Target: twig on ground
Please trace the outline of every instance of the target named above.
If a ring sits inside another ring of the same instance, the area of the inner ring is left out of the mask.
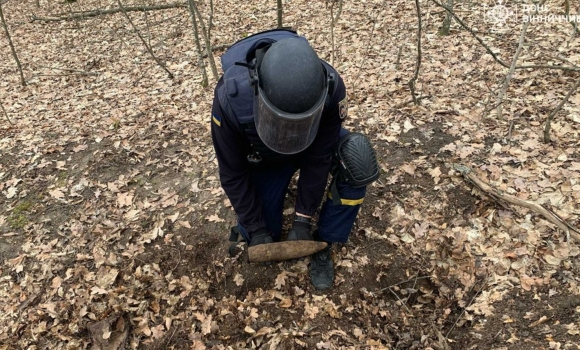
[[[2,110],[5,116],[5,117],[10,125],[14,126],[15,125],[10,119],[7,112],[1,103],[0,102],[0,107]]]
[[[512,204],[521,206],[531,210],[538,214],[542,215],[547,220],[555,225],[560,229],[565,232],[568,240],[571,237],[578,242],[580,242],[580,231],[579,231],[570,225],[552,211],[536,203],[524,200],[508,194],[486,183],[477,177],[471,168],[460,164],[453,164],[453,168],[457,171],[461,173],[463,177],[478,187],[483,192],[498,201],[503,201]]]
[[[510,122],[510,126],[508,132],[508,144],[511,148],[512,136],[512,132],[514,124],[514,122],[512,119]]]
[[[461,313],[457,318],[450,330],[446,333],[445,338],[447,339],[452,330],[453,330],[461,318],[464,314],[467,308],[472,304],[476,297],[480,294],[483,289],[483,288],[487,283],[487,281],[485,281],[484,284],[480,290],[476,292],[476,293],[472,298],[467,306],[463,309]]]
[[[400,297],[389,287],[388,289],[398,300],[406,310],[410,313],[411,313],[411,310],[407,307],[406,303],[402,301]]]
[[[34,15],[31,17],[32,21],[44,21],[48,22],[63,21],[91,18],[103,15],[114,14],[121,12],[137,12],[137,11],[141,12],[177,8],[186,8],[188,5],[181,3],[175,3],[171,4],[165,4],[149,6],[128,6],[123,8],[105,9],[107,10],[100,9],[92,11],[78,12],[63,16],[51,17],[38,17]]]
[[[98,73],[96,72],[90,72],[82,70],[73,69],[69,68],[63,68],[47,66],[39,65],[36,67],[50,69],[54,70],[58,70],[67,71],[75,73],[82,75],[98,75]]]
[[[425,96],[421,96],[414,98],[416,99],[411,99],[407,101],[402,103],[395,106],[393,107],[396,108],[401,108],[411,103],[415,102],[415,100],[420,101],[424,99],[428,99],[431,98],[431,95],[427,95]]]
[[[544,140],[545,144],[550,142],[550,137],[551,123],[554,117],[561,109],[564,105],[569,99],[573,93],[577,90],[580,85],[580,77],[579,77],[575,84],[572,87],[566,96],[550,114],[547,119],[546,122],[544,130]]]
[[[395,66],[395,70],[399,70],[400,65],[400,61],[402,53],[403,48],[403,44],[402,43],[400,47],[399,45],[399,48],[396,60]]]
[[[415,281],[419,280],[424,279],[430,278],[430,276],[420,276],[416,275],[415,277],[399,282],[391,285],[378,291],[377,293],[379,293],[383,292],[388,289],[408,282]]]
[[[172,334],[168,340],[166,344],[166,348],[169,348],[167,347],[171,344],[170,343],[174,336],[178,328],[178,327],[175,327],[175,328]],[[181,327],[181,326],[179,327],[180,329]]]
[[[177,264],[171,269],[169,273],[171,273],[178,267],[181,262],[181,254],[179,249],[177,248],[172,248],[174,249],[178,252],[179,258]]]
[[[159,66],[167,73],[169,78],[173,80],[173,75],[167,68],[163,62],[156,56],[139,31],[129,16],[125,8],[121,2],[121,0],[117,0],[117,2],[121,10],[128,21],[134,30],[137,35],[140,39],[147,50]]]

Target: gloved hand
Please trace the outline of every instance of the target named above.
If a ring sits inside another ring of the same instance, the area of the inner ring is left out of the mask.
[[[311,228],[311,224],[310,223],[311,219],[306,217],[296,215],[291,230],[289,231],[288,238],[289,241],[296,240],[313,240],[313,236],[310,232]]]
[[[266,228],[263,228],[251,233],[250,232],[250,236],[251,240],[249,245],[250,247],[262,244],[266,244],[274,242],[273,241],[273,239],[271,235],[267,230]]]

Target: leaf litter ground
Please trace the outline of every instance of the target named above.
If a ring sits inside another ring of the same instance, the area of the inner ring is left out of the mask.
[[[423,3],[424,23],[423,63],[417,87],[424,98],[420,107],[411,106],[407,84],[414,70],[416,30],[413,2],[346,2],[336,29],[336,66],[344,78],[350,95],[347,127],[370,135],[380,156],[383,175],[369,190],[349,243],[335,248],[336,287],[319,293],[308,284],[307,260],[262,266],[245,264],[243,247],[234,259],[227,256],[227,232],[236,219],[220,185],[208,130],[212,91],[202,87],[186,9],[129,14],[176,77],[172,81],[153,61],[121,14],[78,21],[49,23],[30,22],[28,16],[117,6],[96,1],[43,4],[40,10],[31,4],[9,1],[3,7],[30,86],[21,88],[7,44],[0,47],[0,98],[15,126],[2,120],[0,167],[0,349],[198,349],[251,348],[274,349],[310,348],[485,349],[576,349],[579,338],[578,246],[540,217],[521,208],[504,207],[474,190],[450,166],[458,162],[474,167],[479,177],[509,193],[548,205],[577,228],[580,214],[579,95],[574,95],[554,121],[552,145],[540,143],[544,119],[576,79],[573,73],[562,71],[516,71],[504,103],[504,120],[488,113],[505,73],[467,32],[455,26],[448,38],[435,35],[444,14],[430,3]],[[216,3],[212,44],[225,45],[276,22],[272,4]],[[571,25],[543,23],[531,26],[522,61],[539,63],[558,59],[579,64],[579,39],[569,37]],[[310,39],[323,58],[330,60],[329,16],[320,2],[286,2],[285,21]],[[496,32],[483,31],[481,35],[508,62],[515,49],[520,27],[513,25]],[[483,8],[471,3],[461,14],[475,27],[490,29],[482,20]],[[292,185],[285,210],[286,228],[291,218],[296,184]],[[86,71],[97,75],[82,75],[62,69]]]

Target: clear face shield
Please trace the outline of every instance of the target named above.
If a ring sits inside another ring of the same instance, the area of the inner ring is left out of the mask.
[[[266,96],[265,92],[258,85],[256,94],[254,97],[254,114],[256,128],[259,136],[266,146],[278,153],[285,154],[293,154],[301,152],[309,146],[313,141],[317,134],[320,120],[325,104],[328,91],[328,79],[325,73],[324,89],[315,105],[308,110],[302,113],[288,113],[279,109],[270,102]]]

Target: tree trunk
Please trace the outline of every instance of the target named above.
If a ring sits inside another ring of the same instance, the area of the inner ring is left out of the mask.
[[[2,3],[0,1],[0,19],[5,30],[6,34],[12,53],[13,56],[16,62],[17,67],[19,71],[22,86],[26,86],[26,82],[23,73],[21,64],[13,44],[3,13],[2,7]]]

